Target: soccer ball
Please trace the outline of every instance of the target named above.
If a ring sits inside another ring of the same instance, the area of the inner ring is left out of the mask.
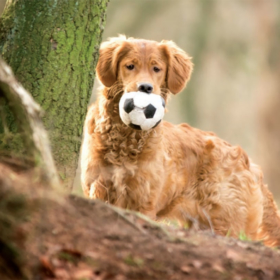
[[[160,96],[152,93],[148,94],[143,92],[127,92],[129,93],[124,93],[120,100],[119,105],[119,113],[121,118],[124,123],[134,129],[141,130],[148,130],[157,126],[161,121],[164,115],[165,107],[165,103],[164,99]]]

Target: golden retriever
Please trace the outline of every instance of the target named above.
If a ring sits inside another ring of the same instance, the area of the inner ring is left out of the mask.
[[[123,92],[138,91],[151,92],[162,96],[167,103],[168,95],[180,93],[190,78],[193,67],[191,59],[185,52],[170,41],[157,42],[120,36],[103,43],[100,49],[100,55],[96,70],[99,79],[104,85],[100,92],[96,103],[90,106],[85,122],[81,161],[83,190],[85,195],[93,199],[97,198],[123,208],[139,211],[154,219],[171,218],[190,225],[195,221],[201,229],[210,228],[218,234],[237,237],[243,232],[253,240],[262,240],[269,246],[280,246],[280,217],[271,193],[263,183],[263,176],[259,167],[250,161],[246,153],[239,146],[232,146],[212,133],[202,131],[185,124],[176,125],[163,121],[156,128],[146,131],[135,130],[124,124],[120,119],[118,104]]]

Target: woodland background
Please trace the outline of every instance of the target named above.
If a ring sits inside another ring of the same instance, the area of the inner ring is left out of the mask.
[[[129,36],[150,39],[159,41],[163,39],[172,40],[192,56],[195,66],[192,78],[186,90],[179,95],[171,99],[165,119],[175,123],[187,122],[192,125],[204,130],[213,131],[232,144],[241,146],[255,162],[262,166],[265,176],[265,180],[274,194],[279,206],[280,199],[280,78],[280,1],[274,0],[172,0],[111,0],[107,12],[107,21],[102,40],[122,34]],[[75,182],[74,192],[80,194],[79,169]],[[6,0],[0,0],[0,14],[4,6]],[[92,99],[95,99],[97,85],[96,81]]]

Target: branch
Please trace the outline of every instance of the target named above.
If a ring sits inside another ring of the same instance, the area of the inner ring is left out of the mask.
[[[36,103],[32,97],[15,78],[10,67],[0,58],[0,92],[5,97],[8,102],[8,105],[12,112],[22,133],[23,140],[34,162],[41,170],[43,179],[49,184],[53,186],[57,185],[59,182],[51,152],[48,137],[40,117],[42,113],[40,106]]]

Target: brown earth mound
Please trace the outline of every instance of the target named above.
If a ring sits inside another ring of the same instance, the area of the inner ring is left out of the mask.
[[[209,232],[201,232],[175,228],[153,222],[137,213],[123,211],[99,201],[93,201],[51,190],[45,186],[39,185],[36,181],[36,171],[15,172],[5,165],[0,164],[0,279],[70,279],[89,280],[114,279],[119,280],[146,279],[177,280],[186,279],[280,279],[280,251],[268,248],[258,243],[247,242],[214,235]]]

